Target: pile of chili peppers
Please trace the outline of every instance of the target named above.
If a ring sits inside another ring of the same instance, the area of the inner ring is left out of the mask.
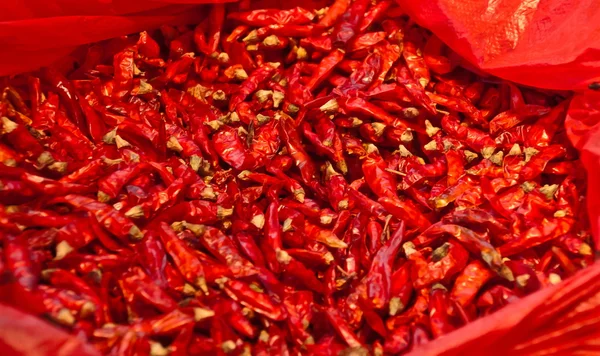
[[[208,6],[206,20],[196,26],[172,26],[91,45],[73,71],[49,69],[0,80],[0,238],[0,290],[3,300],[52,321],[108,354],[199,355],[398,354],[404,353],[551,284],[556,284],[593,261],[585,207],[585,173],[563,129],[568,93],[545,92],[474,74],[461,66],[461,60],[426,30],[417,26],[391,1],[337,0],[324,9],[230,11],[226,5]]]

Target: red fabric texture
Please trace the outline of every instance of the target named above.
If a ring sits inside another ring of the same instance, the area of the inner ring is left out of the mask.
[[[591,82],[600,81],[600,3],[596,0],[396,0],[416,22],[430,30],[474,66],[484,72],[525,85],[560,90],[582,90]],[[80,45],[168,24],[197,22],[203,15],[202,8],[194,5],[208,3],[212,0],[2,0],[0,4],[0,76],[32,70],[51,63],[67,54]],[[415,355],[457,355],[483,352],[492,355],[572,354],[575,349],[600,354],[600,347],[594,340],[600,339],[600,263],[596,263],[557,286],[540,291],[487,317],[478,320],[415,351]],[[0,355],[96,355],[95,351],[76,338],[34,317],[0,303]],[[578,150],[588,173],[588,207],[596,248],[600,245],[600,206],[596,203],[600,195],[600,92],[585,91],[575,95],[571,103],[565,124],[571,139]],[[251,3],[254,8],[283,4],[287,7],[298,5],[308,8],[318,7],[323,1],[289,1],[261,0]]]

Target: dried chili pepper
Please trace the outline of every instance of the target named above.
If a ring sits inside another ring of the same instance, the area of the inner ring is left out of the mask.
[[[593,252],[585,207],[586,180],[582,164],[568,137],[573,129],[565,118],[571,94],[528,89],[460,67],[459,56],[428,31],[417,26],[394,1],[336,0],[327,8],[261,9],[244,0],[235,6],[206,5],[206,18],[193,25],[162,26],[159,30],[100,42],[82,49],[78,69],[65,73],[58,66],[0,80],[0,251],[0,273],[8,282],[1,286],[10,303],[49,318],[108,354],[283,354],[418,353],[421,345],[574,273],[592,262]]]

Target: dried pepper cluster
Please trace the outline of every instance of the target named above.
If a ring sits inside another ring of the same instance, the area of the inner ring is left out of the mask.
[[[325,9],[230,11],[223,5],[212,5],[205,21],[195,27],[168,27],[89,46],[84,60],[66,77],[54,68],[2,80],[0,155],[1,294],[4,300],[46,317],[109,354],[335,355],[339,352],[402,354],[577,271],[593,261],[584,205],[585,176],[576,151],[570,146],[563,124],[568,97],[564,94],[538,91],[470,73],[439,40],[409,20],[391,1],[337,0]]]

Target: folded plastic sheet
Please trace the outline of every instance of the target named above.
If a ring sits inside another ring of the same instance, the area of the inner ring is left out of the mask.
[[[550,89],[579,90],[586,88],[589,83],[600,80],[600,3],[596,0],[397,0],[414,20],[433,32],[474,67],[483,72],[526,85]],[[169,24],[195,23],[203,17],[203,9],[195,5],[212,2],[205,0],[0,0],[0,75],[15,74],[49,64],[66,55],[79,45]],[[556,286],[542,290],[495,313],[434,341],[413,353],[420,355],[456,355],[482,353],[493,355],[526,355],[573,354],[575,350],[589,354],[599,354],[600,324],[600,263],[596,263]],[[95,355],[95,351],[76,338],[39,319],[0,303],[0,354],[23,355]],[[588,210],[596,247],[600,246],[600,206],[594,203],[600,196],[600,92],[585,91],[577,94],[572,99],[565,123],[569,136],[580,153],[588,174]],[[255,8],[299,5],[308,8],[321,7],[325,1],[297,1],[257,0],[250,5]],[[31,303],[21,303],[20,308],[30,312]]]

